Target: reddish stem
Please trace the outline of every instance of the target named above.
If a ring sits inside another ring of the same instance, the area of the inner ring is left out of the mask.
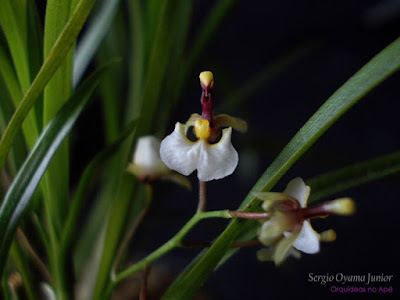
[[[199,199],[197,211],[200,212],[204,212],[206,209],[206,182],[202,181],[199,180]]]
[[[267,218],[271,216],[271,214],[266,212],[252,212],[234,211],[230,211],[229,213],[234,217],[239,218],[256,220],[258,219],[262,219]]]
[[[315,217],[320,217],[328,215],[331,212],[327,210],[324,204],[322,204],[317,206],[302,208],[301,210],[303,219],[307,219]]]

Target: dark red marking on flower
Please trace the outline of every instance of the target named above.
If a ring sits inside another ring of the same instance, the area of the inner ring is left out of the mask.
[[[210,124],[210,127],[213,128],[213,119],[214,115],[213,110],[213,104],[214,100],[212,90],[213,88],[209,86],[202,88],[202,93],[200,101],[202,105],[202,118],[208,120]]]

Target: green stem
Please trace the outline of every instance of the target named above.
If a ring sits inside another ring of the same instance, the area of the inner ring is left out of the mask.
[[[156,250],[146,257],[117,275],[109,286],[106,293],[106,299],[110,296],[113,290],[119,283],[130,275],[143,269],[147,266],[151,264],[156,260],[175,248],[180,246],[183,239],[190,230],[200,221],[204,219],[211,218],[223,218],[228,219],[232,218],[232,217],[228,210],[220,210],[222,211],[201,212],[197,212],[182,228],[177,234],[164,244]]]

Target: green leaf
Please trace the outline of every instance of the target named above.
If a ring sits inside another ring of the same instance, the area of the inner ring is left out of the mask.
[[[112,23],[118,7],[120,0],[103,0],[101,7],[94,17],[89,26],[80,40],[75,52],[73,71],[73,85],[76,86],[79,82],[101,43],[107,33],[110,29]]]
[[[19,81],[23,91],[26,92],[30,85],[30,77],[26,36],[26,30],[24,24],[26,25],[26,16],[24,13],[24,6],[20,0],[16,0],[12,1],[8,0],[4,0],[1,2],[0,17],[0,23],[7,40],[8,44]]]
[[[13,260],[16,265],[23,282],[25,291],[29,300],[33,300],[38,299],[37,287],[38,285],[38,278],[33,274],[31,266],[29,263],[29,259],[21,246],[17,243],[13,243],[11,247],[10,254]]]
[[[0,274],[3,271],[12,239],[16,229],[20,221],[27,209],[31,198],[38,184],[53,156],[62,142],[69,132],[84,107],[97,84],[104,70],[104,68],[95,73],[82,85],[64,106],[44,130],[34,148],[20,169],[8,191],[0,208]]]
[[[269,191],[295,162],[302,156],[331,125],[373,88],[397,70],[400,66],[400,39],[397,39],[377,55],[353,76],[326,101],[298,132],[265,172],[249,193],[240,206],[241,210],[250,211],[259,207],[259,203],[254,196],[254,192]],[[229,225],[212,246],[190,270],[186,275],[177,279],[166,292],[162,299],[171,299],[178,300],[191,298],[194,294],[205,282],[228,250],[230,245],[241,232],[244,221],[236,219]]]
[[[69,196],[69,139],[67,137],[56,154],[46,171],[42,185],[43,194],[45,202],[45,209],[51,240],[56,240],[61,231],[61,227],[64,220]],[[74,47],[73,45],[68,53],[44,89],[43,98],[43,112],[42,119],[44,127],[52,119],[60,108],[67,100],[70,96],[72,92],[72,54]],[[50,53],[59,36],[66,24],[70,16],[71,4],[71,0],[57,1],[59,0],[48,0],[46,6],[44,33],[44,44],[43,48],[45,57]]]
[[[8,158],[7,168],[7,172],[10,177],[14,177],[19,167],[23,162],[26,156],[26,145],[23,136],[20,134],[18,134],[13,145]],[[14,106],[12,102],[11,97],[7,89],[2,77],[0,76],[0,131],[0,135],[3,133],[14,111]],[[0,68],[1,70],[1,63]]]
[[[69,211],[67,220],[63,230],[62,239],[62,249],[66,250],[66,249],[70,248],[70,244],[74,236],[77,236],[76,227],[78,224],[78,218],[81,211],[82,205],[86,197],[92,180],[98,170],[115,151],[119,148],[121,144],[132,132],[135,128],[138,120],[133,120],[127,125],[125,129],[114,142],[105,148],[94,157],[86,167],[80,178],[79,183]]]
[[[372,181],[377,180],[396,173],[400,171],[400,152],[397,152],[386,155],[370,160],[365,161],[324,174],[315,177],[306,181],[311,188],[312,191],[310,195],[309,202],[315,201],[359,185]]]
[[[11,63],[9,60],[6,50],[0,45],[0,74],[5,82],[6,86],[11,98],[16,106],[19,102],[21,100],[23,95],[22,92],[17,76]]]
[[[15,107],[17,107],[21,100],[23,95],[17,76],[8,58],[6,51],[0,46],[0,73],[6,85],[8,91],[13,102]],[[39,134],[38,133],[36,117],[34,113],[30,112],[28,115],[26,122],[22,123],[22,128],[24,133],[25,139],[29,147],[33,147],[34,144]]]
[[[35,1],[26,1],[27,9],[27,35],[28,55],[30,75],[31,78],[35,78],[40,69],[43,62],[43,38],[41,22]],[[41,94],[39,102],[38,100],[34,106],[38,132],[42,130],[43,103],[43,102]],[[19,99],[19,101],[22,100],[22,95]],[[37,134],[35,138],[39,135]]]
[[[40,71],[24,96],[0,141],[0,170],[2,169],[12,143],[22,123],[31,109],[37,98],[62,62],[78,35],[95,1],[96,0],[80,0],[73,14],[54,45],[51,51],[47,57]]]
[[[27,1],[27,24],[28,22],[27,29],[28,33],[27,34],[28,53],[30,76],[32,78],[34,78],[40,69],[43,59],[43,38],[41,24],[39,14],[37,10],[36,5],[34,1]]]

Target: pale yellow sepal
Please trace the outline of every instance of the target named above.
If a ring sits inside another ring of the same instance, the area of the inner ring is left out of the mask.
[[[248,128],[247,123],[243,120],[239,118],[233,117],[229,115],[225,114],[215,115],[214,121],[216,126],[225,127],[231,127],[236,130],[243,133],[247,132]]]
[[[290,196],[283,193],[275,192],[256,192],[258,193],[254,193],[254,196],[259,199],[264,201],[263,202],[262,207],[266,212],[274,202],[277,201],[291,200],[292,201],[297,202],[297,200]]]
[[[288,237],[281,239],[278,243],[275,250],[274,255],[274,261],[276,265],[280,265],[288,256],[289,255],[292,248],[293,243],[295,242],[298,237],[300,233],[298,232],[292,234]]]

